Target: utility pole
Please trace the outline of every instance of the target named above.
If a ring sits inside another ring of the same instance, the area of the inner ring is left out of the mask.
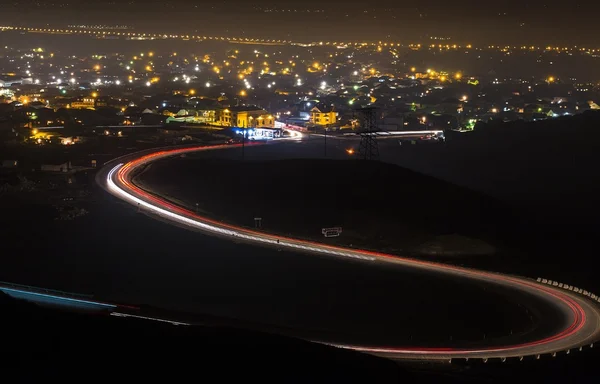
[[[377,118],[376,109],[373,107],[366,107],[356,110],[361,114],[362,120],[360,136],[361,136],[361,140],[358,153],[359,157],[364,160],[375,161],[379,161],[379,151],[375,132],[377,129]]]
[[[327,129],[325,126],[324,143],[324,155],[326,159],[327,157]]]

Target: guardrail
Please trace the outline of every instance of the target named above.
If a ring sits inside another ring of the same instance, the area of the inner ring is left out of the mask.
[[[549,285],[567,290],[584,295],[597,302],[600,303],[600,296],[595,294],[590,291],[567,284],[559,282],[552,280],[539,277],[535,280],[540,283]]]

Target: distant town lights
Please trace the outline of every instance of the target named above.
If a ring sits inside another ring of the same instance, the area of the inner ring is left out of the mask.
[[[120,80],[116,80],[115,83],[116,85],[120,85],[121,83],[121,81]]]
[[[207,88],[211,86],[211,83],[210,82],[206,82],[205,84],[205,88],[206,86]]]

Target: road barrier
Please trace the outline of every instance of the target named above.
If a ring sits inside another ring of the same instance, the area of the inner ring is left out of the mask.
[[[554,286],[580,294],[586,296],[592,300],[600,303],[600,296],[595,294],[590,291],[567,284],[558,282],[543,278],[539,277],[535,280],[540,283]]]

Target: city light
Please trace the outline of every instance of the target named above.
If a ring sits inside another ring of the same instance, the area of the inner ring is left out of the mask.
[[[189,92],[190,95],[195,95],[196,91],[193,89],[192,88]]]
[[[211,83],[210,82],[206,82],[205,84],[205,88],[206,86],[207,88],[211,86]]]
[[[150,87],[151,86],[151,82],[149,81],[147,81],[146,84],[146,86]]]
[[[121,83],[121,81],[120,80],[116,80],[115,83],[116,85],[120,85]]]
[[[241,90],[239,94],[241,96],[246,96],[247,94],[248,93],[244,90]]]

